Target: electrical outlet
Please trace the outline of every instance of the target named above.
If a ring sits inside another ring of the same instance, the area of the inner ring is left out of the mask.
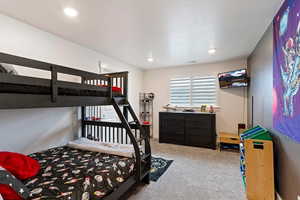
[[[298,195],[297,198],[297,200],[300,200],[300,195]]]

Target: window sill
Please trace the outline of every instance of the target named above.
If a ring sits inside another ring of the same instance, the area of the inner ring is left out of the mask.
[[[180,106],[168,105],[168,106],[170,110],[175,109],[179,111],[183,111],[185,109],[192,109],[196,111],[200,111],[201,110],[201,106]],[[219,111],[221,108],[220,106],[214,105],[213,106],[213,107],[215,111]],[[165,109],[167,109],[167,106],[162,107]],[[207,109],[209,109],[210,105],[209,106],[208,104]]]

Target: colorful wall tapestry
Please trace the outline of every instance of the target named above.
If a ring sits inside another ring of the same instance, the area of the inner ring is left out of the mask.
[[[274,36],[273,79],[273,128],[281,133],[286,135],[300,143],[300,64],[300,0],[286,0],[277,14],[274,19]]]

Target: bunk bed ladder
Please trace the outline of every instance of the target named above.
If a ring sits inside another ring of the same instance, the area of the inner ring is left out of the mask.
[[[128,100],[123,100],[122,104],[118,104],[115,98],[112,98],[112,104],[118,116],[127,132],[131,132],[131,134],[127,134],[134,137],[129,139],[137,141],[136,142],[136,146],[133,142],[134,148],[139,148],[139,152],[141,152],[140,147],[140,145],[144,142],[145,146],[145,150],[142,155],[138,155],[136,159],[137,161],[137,169],[140,173],[139,174],[139,181],[142,181],[148,184],[149,184],[150,180],[151,158],[151,149],[150,144],[149,137],[146,132],[145,127],[142,126]],[[133,126],[139,130],[141,134],[140,133],[140,138],[135,138],[133,133],[132,128]],[[128,119],[128,115],[127,117],[128,111],[134,121],[129,123]],[[123,106],[123,113],[120,107],[121,106]]]

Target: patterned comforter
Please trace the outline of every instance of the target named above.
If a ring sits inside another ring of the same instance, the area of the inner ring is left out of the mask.
[[[37,176],[27,180],[24,183],[30,191],[30,200],[52,199],[71,200],[81,199],[79,200],[100,199],[112,192],[122,184],[129,177],[134,174],[134,170],[135,160],[133,159],[96,152],[84,151],[64,146],[61,147],[50,149],[46,151],[32,154],[29,156],[39,161],[41,165],[41,170]]]

